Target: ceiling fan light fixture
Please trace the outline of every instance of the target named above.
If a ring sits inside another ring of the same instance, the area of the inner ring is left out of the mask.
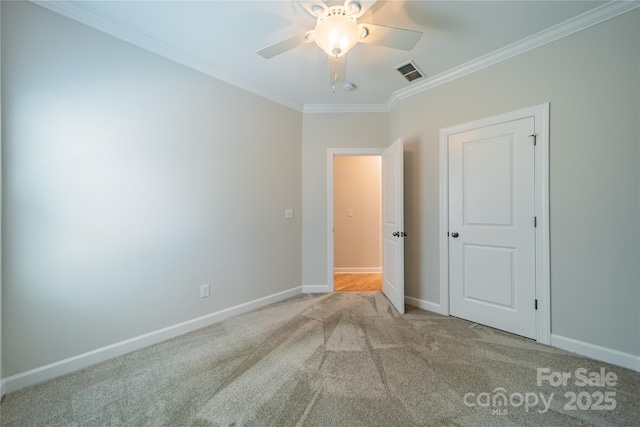
[[[314,31],[314,38],[317,45],[329,55],[336,57],[342,56],[357,43],[360,38],[360,29],[357,24],[355,19],[350,16],[344,7],[340,6],[335,6],[329,8],[324,16],[318,18],[317,24]]]
[[[409,51],[413,49],[421,36],[422,32],[367,23],[358,24],[357,20],[364,15],[363,8],[360,0],[344,0],[344,5],[329,6],[324,3],[335,4],[341,0],[314,0],[315,4],[304,6],[309,13],[317,18],[315,28],[303,34],[288,38],[257,51],[259,55],[266,59],[271,58],[305,43],[313,42],[328,55],[329,75],[329,81],[335,92],[336,85],[345,81],[346,71],[346,55],[348,51],[360,42]],[[421,75],[416,71],[412,74],[399,70],[406,79],[413,80]],[[353,90],[356,85],[346,85],[345,91]]]

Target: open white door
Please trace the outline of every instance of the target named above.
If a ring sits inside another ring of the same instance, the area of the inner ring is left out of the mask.
[[[403,194],[403,140],[399,139],[382,153],[382,234],[383,280],[383,292],[400,313],[404,315],[404,238],[405,234],[404,229]]]

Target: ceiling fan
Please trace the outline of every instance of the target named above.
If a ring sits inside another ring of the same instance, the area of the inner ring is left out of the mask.
[[[311,5],[310,12],[318,19],[314,29],[266,47],[256,52],[266,59],[268,59],[306,43],[314,42],[328,54],[329,59],[330,85],[334,86],[345,80],[346,71],[345,54],[359,42],[409,51],[413,49],[423,33],[416,31],[366,23],[357,24],[357,19],[364,14],[360,2],[356,0],[346,0],[343,5],[328,6],[321,2]]]

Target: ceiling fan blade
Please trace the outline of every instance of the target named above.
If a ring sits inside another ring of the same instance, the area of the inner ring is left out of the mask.
[[[267,60],[271,58],[287,51],[295,48],[309,41],[306,37],[306,34],[301,34],[281,41],[274,44],[266,47],[257,51],[257,53]]]
[[[359,40],[360,42],[409,51],[413,49],[422,36],[422,32],[372,24],[367,23],[363,23],[362,26],[366,28],[368,33],[366,37]]]
[[[330,85],[332,86],[345,81],[346,75],[346,55],[341,55],[343,56],[337,57],[329,56]]]

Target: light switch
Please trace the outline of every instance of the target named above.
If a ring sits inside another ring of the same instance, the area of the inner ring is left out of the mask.
[[[285,219],[293,219],[294,217],[294,209],[285,209]]]
[[[347,211],[348,217],[352,217],[353,215],[353,209],[348,209],[348,213]]]

